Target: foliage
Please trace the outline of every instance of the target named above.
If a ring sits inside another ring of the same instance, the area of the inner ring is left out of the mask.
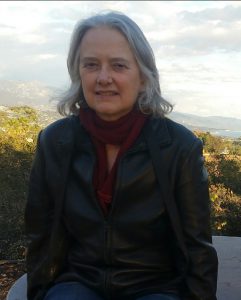
[[[237,156],[241,156],[241,138],[238,139],[234,141],[233,142],[230,146],[230,154],[237,155]]]
[[[214,155],[211,157],[207,157],[206,160],[206,166],[208,170],[210,183],[214,185],[223,184],[225,188],[232,190],[235,193],[241,196],[241,162],[240,157],[236,156]]]
[[[195,132],[200,139],[202,140],[204,147],[205,151],[209,153],[221,153],[225,147],[225,145],[221,138],[219,137],[213,136],[208,132]]]
[[[210,185],[210,196],[212,203],[212,224],[213,234],[221,235],[241,236],[241,217],[240,219],[241,211],[241,206],[240,197],[236,196],[229,188],[225,188],[223,184],[218,184],[216,185]]]
[[[216,155],[221,154],[225,155],[227,154],[232,155],[241,156],[241,136],[239,139],[233,140],[229,140],[229,139],[211,135],[210,132],[208,132],[194,131],[197,137],[198,137],[202,140],[204,148],[205,153],[208,153],[212,155]]]
[[[25,204],[27,185],[29,173],[33,157],[34,150],[36,146],[37,135],[40,129],[40,128],[37,124],[37,114],[34,109],[27,107],[13,107],[15,108],[10,108],[8,112],[1,111],[0,132],[0,190],[0,209],[1,213],[0,218],[0,237],[1,235],[0,259],[7,254],[11,258],[20,255],[23,251],[21,244],[19,239],[23,239],[24,234],[23,217],[23,212]]]
[[[237,236],[241,236],[241,220],[240,216],[241,210],[241,138],[234,141],[213,136],[208,132],[194,132],[203,141],[205,158],[206,158],[206,167],[209,173],[210,189],[210,195],[212,203],[212,226],[213,234]]]

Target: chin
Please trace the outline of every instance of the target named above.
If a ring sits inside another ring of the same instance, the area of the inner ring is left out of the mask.
[[[99,115],[103,115],[110,116],[110,117],[115,115],[119,113],[114,109],[112,108],[105,108],[107,107],[103,108],[103,107],[100,109],[95,110],[95,112]]]

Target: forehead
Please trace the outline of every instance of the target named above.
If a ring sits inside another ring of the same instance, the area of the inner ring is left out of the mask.
[[[112,52],[113,54],[118,53],[127,54],[133,56],[133,53],[129,44],[125,36],[117,29],[106,26],[100,26],[98,27],[89,29],[84,35],[80,44],[80,55],[88,52],[99,53],[104,52],[102,53]]]

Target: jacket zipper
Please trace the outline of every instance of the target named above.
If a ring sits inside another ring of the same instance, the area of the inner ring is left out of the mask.
[[[110,294],[111,286],[111,282],[110,284],[111,278],[111,226],[110,226],[108,218],[107,219],[105,222],[105,250],[104,257],[106,265],[105,278],[105,287],[104,285],[105,291],[106,299],[111,299],[111,292]]]
[[[119,163],[119,165],[116,176],[116,183],[115,190],[112,201],[110,209],[108,214],[105,218],[105,251],[104,256],[106,265],[105,280],[105,289],[106,299],[110,300],[112,299],[111,284],[112,263],[111,253],[112,241],[111,243],[112,229],[111,220],[113,212],[114,205],[117,199],[118,195],[119,188],[120,182],[120,178],[122,166],[122,162],[124,157],[123,156]]]

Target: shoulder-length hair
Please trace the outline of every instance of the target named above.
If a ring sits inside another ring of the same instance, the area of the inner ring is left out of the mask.
[[[151,47],[138,25],[132,20],[124,14],[117,12],[109,12],[107,13],[102,13],[92,16],[77,23],[72,35],[67,61],[68,70],[71,80],[70,88],[62,95],[57,105],[58,112],[62,115],[78,114],[80,107],[86,107],[87,105],[82,89],[79,71],[80,57],[79,49],[82,40],[86,32],[91,29],[102,26],[107,26],[117,30],[122,33],[128,42],[133,53],[145,82],[145,86],[144,91],[139,94],[137,101],[138,106],[141,112],[147,114],[164,116],[166,114],[172,111],[173,106],[161,96],[161,91],[159,81],[159,76],[155,61],[155,58]]]

